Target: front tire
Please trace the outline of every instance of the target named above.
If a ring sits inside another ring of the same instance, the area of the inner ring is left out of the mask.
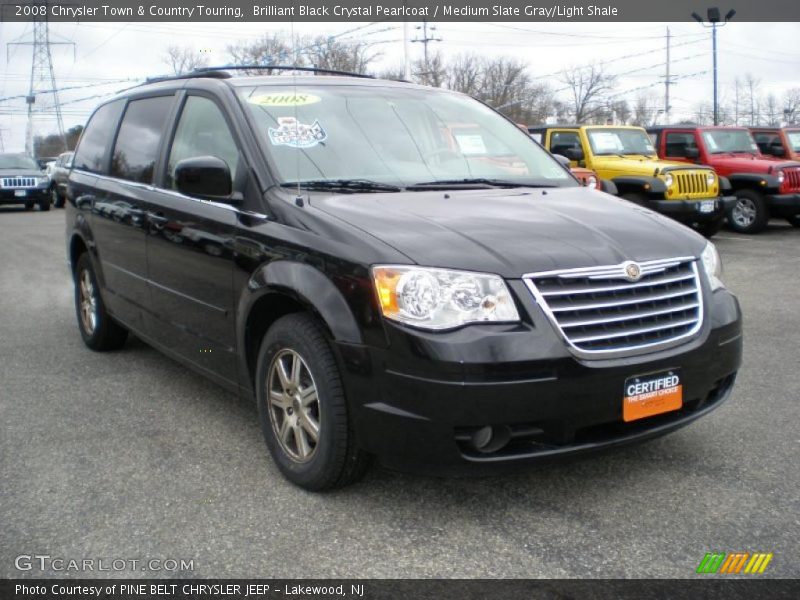
[[[49,195],[48,195],[38,201],[38,206],[40,211],[45,212],[50,210],[51,206],[51,200]]]
[[[702,235],[707,238],[711,238],[719,232],[723,226],[725,221],[725,217],[720,217],[720,218],[710,221],[698,224],[696,228],[698,232]]]
[[[51,191],[51,199],[52,205],[56,208],[63,208],[65,204],[65,200],[63,196],[58,192],[57,187],[54,186]]]
[[[117,323],[113,319],[108,313],[101,297],[95,273],[88,253],[82,253],[77,262],[75,272],[75,305],[79,329],[84,343],[91,349],[97,351],[106,351],[118,349],[123,346],[128,334],[127,330]]]
[[[762,194],[753,190],[741,190],[736,193],[737,201],[729,210],[727,216],[729,227],[736,232],[750,234],[760,232],[766,228],[769,218],[769,211],[765,200]]]
[[[258,357],[256,387],[259,420],[269,452],[283,475],[294,484],[311,491],[321,491],[344,486],[357,480],[364,474],[369,463],[368,456],[357,446],[338,366],[330,345],[320,324],[307,313],[294,313],[278,319],[264,336]]]

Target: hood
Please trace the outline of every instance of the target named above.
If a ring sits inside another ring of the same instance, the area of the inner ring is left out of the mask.
[[[747,155],[716,155],[713,159],[714,164],[723,166],[733,172],[752,173],[767,173],[778,168],[799,167],[800,163],[792,161],[788,161],[784,158]]]
[[[43,177],[46,175],[40,170],[20,168],[14,168],[6,169],[0,168],[0,177]]]
[[[311,206],[363,230],[399,251],[420,265],[495,273],[508,278],[517,278],[526,273],[556,269],[615,264],[628,260],[640,261],[683,256],[700,256],[706,240],[689,229],[663,216],[593,189],[572,187],[550,189],[514,189],[386,193],[343,195],[311,195]]]
[[[709,169],[709,166],[689,164],[682,162],[657,159],[651,159],[643,157],[634,158],[629,156],[624,158],[604,156],[605,157],[595,158],[595,167],[602,170],[618,172],[624,175],[635,175],[654,176],[656,169],[660,173],[666,170],[683,169]]]

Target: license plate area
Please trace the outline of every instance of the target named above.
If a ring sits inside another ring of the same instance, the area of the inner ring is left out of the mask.
[[[15,198],[16,197],[26,197],[27,195],[27,190],[19,189],[18,189],[14,191]]]
[[[670,370],[630,377],[625,381],[623,393],[623,421],[628,422],[680,409],[683,403],[682,384],[679,370],[674,369]]]
[[[699,211],[702,213],[710,213],[714,212],[715,208],[715,200],[708,200],[700,202]]]

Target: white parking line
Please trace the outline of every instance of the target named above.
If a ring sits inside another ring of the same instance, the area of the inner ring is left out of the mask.
[[[738,241],[752,241],[752,238],[747,238],[739,236],[733,237],[735,236],[727,236],[717,235],[716,234],[715,239],[720,239]]]

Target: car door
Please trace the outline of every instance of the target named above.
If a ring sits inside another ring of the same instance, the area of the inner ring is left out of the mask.
[[[96,178],[92,210],[92,229],[104,278],[107,302],[112,313],[125,325],[138,331],[143,331],[145,324],[144,313],[149,302],[145,248],[145,204],[154,192],[153,177],[168,115],[174,103],[174,94],[132,99],[126,105],[114,141],[108,174]]]
[[[177,190],[174,176],[176,164],[181,160],[213,155],[226,161],[234,177],[238,168],[243,167],[238,144],[222,110],[212,97],[191,92],[185,97],[176,122],[172,139],[164,154],[165,164],[160,190],[152,197],[148,210],[149,225],[146,246],[152,311],[148,329],[151,336],[164,346],[214,376],[220,377],[229,384],[237,381],[235,346],[235,307],[233,295],[233,243],[238,211],[230,204],[186,195]]]

